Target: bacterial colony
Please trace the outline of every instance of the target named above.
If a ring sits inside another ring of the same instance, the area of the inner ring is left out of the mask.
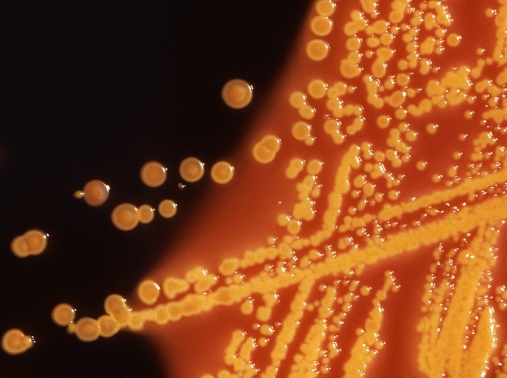
[[[245,321],[228,335],[219,370],[202,372],[201,378],[352,376],[377,376],[375,370],[397,358],[390,350],[388,302],[398,295],[419,295],[419,304],[414,328],[417,357],[409,363],[418,375],[460,377],[507,376],[507,338],[506,333],[507,281],[497,274],[507,263],[500,232],[507,218],[507,0],[473,2],[480,23],[476,26],[485,36],[470,31],[469,20],[458,19],[459,1],[360,0],[352,2],[316,0],[311,8],[298,46],[308,68],[283,85],[289,90],[278,106],[290,122],[268,130],[255,140],[248,140],[235,158],[251,159],[258,167],[271,166],[278,176],[270,176],[292,191],[290,211],[281,211],[272,220],[274,234],[250,250],[240,250],[214,267],[197,266],[177,276],[142,280],[135,291],[141,306],[133,309],[120,293],[105,297],[103,316],[75,318],[75,308],[66,302],[56,305],[51,315],[55,323],[85,342],[111,336],[123,330],[140,331],[151,325],[163,326],[225,307]],[[127,231],[152,221],[156,214],[169,218],[176,214],[177,204],[166,198],[155,209],[150,205],[119,204],[110,215],[115,227]],[[408,272],[382,268],[389,262],[423,253],[431,257],[422,283],[397,280]],[[11,251],[21,258],[42,253],[50,238],[41,230],[30,230],[12,240]],[[230,108],[243,108],[252,100],[252,86],[239,78],[224,85],[221,97]],[[94,179],[74,194],[91,206],[100,206],[108,199],[109,185]],[[5,333],[1,344],[6,353],[21,353],[33,346],[33,339],[16,328]],[[140,178],[147,186],[158,187],[166,181],[166,167],[152,160],[141,167]],[[200,160],[192,156],[180,162],[180,177],[189,184],[202,178],[205,170]],[[221,160],[210,169],[214,183],[226,185],[234,182],[233,164]],[[304,66],[295,64],[286,69],[299,73]]]

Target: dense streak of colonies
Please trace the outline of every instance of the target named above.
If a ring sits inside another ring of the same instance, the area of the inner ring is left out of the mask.
[[[233,330],[223,354],[222,369],[204,374],[201,378],[252,377],[311,377],[322,374],[362,377],[382,354],[389,353],[386,303],[404,290],[395,277],[404,273],[382,268],[388,261],[427,252],[433,260],[427,269],[423,288],[405,295],[421,295],[417,326],[417,356],[412,368],[425,376],[478,377],[488,374],[507,377],[507,341],[504,334],[507,293],[505,280],[494,275],[496,265],[506,263],[496,244],[507,215],[507,157],[505,145],[507,129],[507,0],[473,2],[485,37],[474,36],[466,20],[453,18],[461,2],[399,0],[339,2],[317,0],[311,12],[304,49],[307,60],[320,65],[319,74],[306,81],[295,81],[284,105],[298,120],[253,142],[248,153],[261,165],[284,165],[284,176],[277,179],[293,188],[296,199],[289,211],[278,213],[273,234],[262,247],[243,251],[223,260],[215,270],[197,266],[178,277],[169,276],[160,282],[148,279],[140,283],[136,292],[142,305],[134,311],[123,297],[112,293],[104,302],[105,314],[97,319],[85,317],[75,322],[73,306],[62,304],[53,311],[53,320],[86,342],[113,335],[121,329],[141,330],[148,324],[165,325],[212,311],[218,307],[228,307],[245,317],[250,326]],[[182,163],[180,174],[185,181],[192,182],[203,174],[204,165],[196,159]],[[138,221],[131,206],[119,221],[128,228]],[[232,172],[225,165],[218,171],[221,184]],[[282,161],[279,155],[287,147],[291,157]]]

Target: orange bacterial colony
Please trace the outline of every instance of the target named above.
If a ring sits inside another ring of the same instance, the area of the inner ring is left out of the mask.
[[[1,343],[2,348],[5,352],[13,355],[22,353],[26,351],[32,347],[34,343],[33,338],[24,334],[21,330],[17,329],[11,329],[4,333]]]
[[[161,185],[165,182],[167,174],[166,172],[167,170],[161,163],[154,161],[146,162],[141,169],[140,174],[141,179],[144,184],[150,187],[157,187]]]
[[[203,177],[204,173],[204,164],[198,159],[194,157],[190,157],[185,159],[181,162],[179,167],[179,171],[181,178],[187,182],[194,182],[198,181]]]
[[[309,10],[294,50],[270,94],[261,99],[263,106],[231,158],[211,166],[210,175],[214,184],[196,218],[169,245],[174,252],[161,259],[138,285],[132,298],[114,293],[104,299],[104,315],[76,318],[73,305],[62,303],[53,309],[52,320],[86,343],[127,330],[145,334],[159,349],[168,376],[209,378],[342,376],[347,377],[507,377],[507,265],[502,228],[507,218],[507,0],[457,1],[362,0],[346,1],[316,0]],[[153,220],[154,208],[123,203],[115,208],[110,219],[122,231]],[[251,101],[252,85],[236,79],[223,86],[222,99],[229,108],[243,108]],[[204,177],[205,164],[193,156],[182,161],[178,170],[183,181],[193,183]],[[165,166],[152,162],[142,167],[141,179],[153,188],[165,182]],[[33,344],[21,332],[5,335],[2,344],[8,353],[19,353]],[[165,219],[177,215],[174,200],[162,200],[157,211]]]
[[[222,98],[225,103],[232,108],[236,109],[240,109],[246,107],[251,102],[253,95],[253,87],[245,81],[240,79],[234,79],[227,82],[224,86],[222,90]]]
[[[26,232],[22,235],[16,237],[12,240],[11,245],[11,251],[18,257],[23,258],[31,255],[33,256],[38,255],[43,252],[46,248],[48,235],[39,230],[33,229]]]
[[[74,193],[74,197],[79,199],[83,198],[88,205],[93,206],[99,206],[105,203],[109,196],[110,187],[102,181],[98,180],[92,180],[86,183],[82,191],[79,190]]]

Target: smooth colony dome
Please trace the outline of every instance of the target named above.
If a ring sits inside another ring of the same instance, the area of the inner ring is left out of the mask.
[[[236,109],[240,109],[245,107],[250,104],[253,96],[253,87],[245,81],[240,79],[233,79],[225,84],[222,90],[222,98],[225,103],[230,107]]]
[[[199,181],[203,177],[205,169],[204,167],[204,163],[199,160],[198,158],[194,157],[188,157],[183,160],[180,164],[179,168],[179,172],[182,179],[188,182],[194,182]]]
[[[94,207],[102,205],[106,202],[109,196],[110,187],[102,181],[94,179],[96,180],[91,180],[86,183],[83,190],[79,190],[74,193],[74,197],[79,199],[84,198],[85,202],[89,205]]]
[[[60,326],[67,326],[74,321],[75,317],[76,310],[70,305],[66,303],[61,303],[54,307],[52,312],[51,317],[54,323]]]
[[[155,209],[151,207],[151,206],[147,204],[144,204],[140,206],[139,205],[137,213],[139,221],[140,222],[144,224],[148,224],[149,223],[154,219],[155,213]]]
[[[128,231],[133,229],[137,226],[139,222],[138,211],[137,207],[132,204],[128,203],[124,203],[115,207],[111,215],[111,219],[114,226],[119,229],[123,231]]]
[[[167,173],[167,168],[160,163],[156,161],[149,161],[143,165],[140,171],[140,178],[144,184],[150,187],[157,187],[162,185],[166,181]]]
[[[11,329],[4,333],[1,342],[2,348],[6,353],[14,355],[22,353],[26,351],[32,347],[34,343],[33,337],[25,335],[20,329]]]
[[[75,325],[73,329],[77,337],[82,341],[88,342],[95,341],[100,335],[100,328],[99,324],[97,320],[89,317],[84,317],[79,319]]]
[[[163,217],[166,218],[170,218],[172,217],[176,214],[177,210],[177,205],[174,201],[169,199],[165,199],[159,203],[158,210],[159,214]]]
[[[145,304],[150,305],[154,304],[157,300],[160,294],[160,287],[157,283],[152,280],[143,280],[139,285],[137,289],[137,293],[139,300]]]
[[[233,177],[234,173],[234,167],[229,163],[225,161],[219,161],[212,166],[210,174],[213,181],[220,184],[225,184],[231,181]]]
[[[41,254],[46,248],[47,244],[48,235],[42,231],[36,229],[32,229],[23,234],[19,236],[14,238],[11,243],[11,251],[18,257],[23,258],[29,256],[33,256]]]

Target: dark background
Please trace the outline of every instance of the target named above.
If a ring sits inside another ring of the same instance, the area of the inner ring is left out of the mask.
[[[0,334],[11,328],[19,328],[36,339],[36,345],[23,355],[10,356],[0,351],[0,377],[161,377],[157,354],[139,335],[122,332],[110,339],[100,339],[92,343],[82,343],[51,322],[50,313],[55,304],[66,301],[76,307],[78,317],[102,315],[104,298],[113,292],[129,296],[138,280],[151,269],[180,228],[197,210],[198,201],[206,192],[207,178],[182,190],[178,189],[177,166],[183,158],[194,154],[209,164],[228,155],[233,149],[275,78],[309,4],[309,0],[219,0],[215,1],[114,2],[58,1],[0,1]],[[109,219],[111,210],[120,202],[148,203],[155,207],[164,198],[174,198],[179,204],[178,216],[169,220],[158,217],[149,225],[141,225],[128,234],[115,229]],[[33,227],[50,234],[47,250],[40,256],[19,259],[12,254],[9,246],[12,238]],[[228,79],[242,77],[254,85],[254,101],[244,110],[229,110],[220,99],[220,88]],[[101,208],[91,208],[71,195],[94,177],[111,185],[111,196]],[[159,160],[169,168],[169,178],[162,187],[152,190],[139,181],[139,169],[147,160]]]

